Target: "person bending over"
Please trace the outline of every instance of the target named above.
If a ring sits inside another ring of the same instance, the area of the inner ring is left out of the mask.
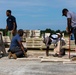
[[[63,39],[61,34],[59,33],[55,34],[51,35],[51,34],[49,35],[51,36],[44,38],[44,42],[47,48],[46,52],[46,56],[49,56],[49,46],[52,44],[54,44],[54,53],[55,55],[53,56],[57,56],[61,54],[60,51],[62,46],[66,44],[65,43],[64,39]]]

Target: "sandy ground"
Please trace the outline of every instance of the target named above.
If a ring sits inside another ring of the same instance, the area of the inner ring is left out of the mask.
[[[12,59],[8,59],[8,57],[4,57],[0,59],[0,75],[76,75],[76,64],[64,64],[61,62],[41,62],[42,57],[45,58],[45,51],[28,51],[28,58],[19,58],[16,60]],[[68,56],[67,55],[62,58],[67,58],[68,60]],[[50,52],[50,55],[54,53],[52,52]],[[54,57],[54,59],[58,59],[56,58]],[[30,59],[32,60],[27,60]]]

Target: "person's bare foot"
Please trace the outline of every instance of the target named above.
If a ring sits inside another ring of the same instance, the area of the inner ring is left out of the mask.
[[[9,51],[8,58],[11,59],[12,55],[11,51],[10,53]]]
[[[24,55],[27,59],[27,52],[25,52]]]
[[[76,57],[74,57],[70,60],[72,61],[76,61]]]
[[[17,58],[16,54],[12,54],[13,59],[17,59]]]

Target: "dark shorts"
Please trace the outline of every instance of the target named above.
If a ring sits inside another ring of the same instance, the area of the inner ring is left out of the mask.
[[[75,46],[76,44],[76,28],[73,28],[74,37],[75,41]]]
[[[12,49],[10,51],[10,48],[8,52],[11,52],[13,55],[14,53],[18,56],[16,57],[24,56],[24,52],[22,51],[20,47],[16,47]],[[27,49],[25,47],[24,51],[27,52]]]

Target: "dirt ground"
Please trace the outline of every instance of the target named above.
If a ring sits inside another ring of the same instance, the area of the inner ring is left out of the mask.
[[[50,55],[51,56],[47,57],[46,58],[45,51],[40,51],[30,50],[32,51],[28,51],[28,58],[19,58],[15,60],[16,59],[8,59],[8,57],[4,57],[0,59],[0,75],[76,75],[76,64],[65,64],[62,62],[52,62],[54,61],[50,62],[41,62],[41,59],[45,59],[45,58],[50,60],[51,58],[55,60],[59,59],[56,57],[52,57],[51,54],[53,54],[53,52],[50,52]],[[59,58],[61,61],[61,59],[65,59],[68,60],[68,52],[67,55],[66,54],[63,58]],[[71,53],[74,54],[76,53]]]

